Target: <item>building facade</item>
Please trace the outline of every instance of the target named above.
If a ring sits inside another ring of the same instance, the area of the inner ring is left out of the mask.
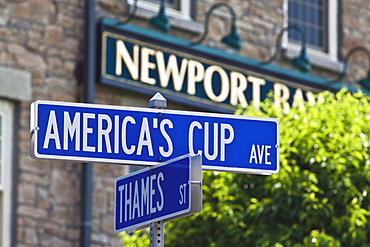
[[[302,95],[300,88],[306,92],[304,99],[311,100],[307,91],[338,90],[342,83],[355,88],[363,88],[356,82],[368,76],[370,55],[370,2],[366,0],[329,0],[325,1],[291,0],[261,1],[229,0],[211,13],[207,12],[219,1],[207,0],[196,1],[188,0],[166,1],[166,12],[171,28],[166,34],[152,27],[149,20],[159,12],[161,1],[151,0],[100,0],[94,1],[72,0],[55,1],[49,0],[0,0],[0,246],[82,246],[84,234],[91,246],[123,246],[113,229],[114,197],[114,184],[116,178],[129,172],[130,166],[110,164],[92,164],[91,190],[87,190],[82,182],[84,164],[77,162],[34,159],[30,158],[30,104],[37,100],[47,100],[73,102],[86,102],[109,105],[147,107],[149,100],[156,90],[172,97],[168,102],[168,109],[216,112],[225,112],[220,105],[227,105],[227,112],[231,113],[240,105],[244,107],[264,98],[262,90],[255,89],[250,96],[237,96],[234,101],[228,95],[229,102],[225,103],[221,91],[205,89],[207,101],[196,99],[200,96],[181,91],[177,100],[178,90],[163,87],[150,88],[138,85],[133,89],[103,82],[101,70],[102,62],[102,34],[100,30],[102,19],[115,20],[116,24],[109,24],[115,31],[126,30],[127,25],[143,32],[169,40],[173,37],[182,42],[197,42],[207,29],[208,35],[197,45],[201,51],[211,49],[211,54],[222,54],[205,58],[222,68],[222,57],[238,61],[242,64],[255,64],[246,70],[253,74],[253,69],[264,68],[271,73],[265,81],[277,81],[272,87],[282,100]],[[86,77],[88,44],[87,25],[92,25],[97,42],[92,50],[96,57],[91,74],[95,83],[90,97],[93,101],[86,99]],[[303,38],[306,43],[312,69],[308,72],[300,72],[290,63],[301,52]],[[221,41],[230,31],[234,21],[241,40],[241,49],[230,48]],[[254,76],[245,82],[245,88],[265,85]],[[94,22],[87,23],[88,2],[93,5]],[[91,212],[91,222],[80,220],[85,211]],[[179,52],[181,44],[166,49],[167,53]],[[284,82],[290,80],[294,91],[286,92]],[[86,193],[91,193],[92,201],[89,206],[84,204]],[[286,107],[294,106],[294,99],[289,106],[282,101],[276,102]],[[272,73],[277,68],[281,68],[281,73]],[[129,54],[134,63],[134,53]],[[282,28],[292,26],[281,33]],[[356,47],[363,47],[357,50],[351,50]],[[298,84],[292,82],[296,77]],[[304,30],[304,39],[300,30]],[[286,74],[290,79],[282,78]],[[264,65],[267,60],[270,64]]]

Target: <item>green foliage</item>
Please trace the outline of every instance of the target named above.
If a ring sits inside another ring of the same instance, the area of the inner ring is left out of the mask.
[[[370,130],[370,107],[369,98],[360,94],[350,94],[345,89],[335,95],[327,92],[320,93],[315,106],[304,103],[304,108],[291,109],[289,113],[283,114],[280,109],[276,108],[272,100],[267,100],[261,104],[261,110],[257,111],[250,108],[244,111],[240,110],[236,114],[278,118],[280,123],[280,173],[270,176],[209,172],[203,172],[203,212],[192,216],[166,223],[165,246],[207,246],[216,247],[231,246],[235,247],[254,246],[292,246],[296,247],[311,246],[370,246],[370,228],[368,223],[370,211],[370,160],[369,156]],[[140,245],[139,240],[135,240],[137,245],[127,244],[140,233],[136,233],[131,237],[123,237],[127,247],[134,246],[149,246],[147,243]]]

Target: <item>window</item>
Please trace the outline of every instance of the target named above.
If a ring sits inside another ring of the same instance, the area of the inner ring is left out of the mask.
[[[11,219],[11,187],[12,189],[11,180],[12,177],[11,170],[12,128],[12,121],[13,105],[8,102],[0,100],[0,246],[4,247],[6,246],[10,246],[10,241],[11,235],[10,231]]]
[[[180,7],[181,1],[179,0],[175,1],[177,0],[165,0],[166,7],[168,7],[179,11],[181,10]],[[147,0],[148,2],[152,2],[158,4],[160,4],[160,0]]]
[[[286,25],[297,25],[303,28],[305,32],[308,52],[312,54],[329,58],[333,60],[337,59],[338,43],[337,28],[338,18],[337,13],[338,11],[337,0],[286,0]],[[287,36],[286,41],[288,48],[299,49],[301,42],[301,38],[299,33],[291,29]]]
[[[297,25],[303,28],[306,34],[307,45],[315,49],[327,52],[326,25],[326,20],[325,18],[327,10],[327,4],[322,1],[316,0],[317,1],[297,0],[290,0],[288,8],[288,25]],[[300,38],[297,32],[289,32],[288,37],[290,42],[300,42]]]
[[[192,1],[190,0],[165,0],[166,8],[166,14],[169,16],[176,18],[188,20],[192,19],[191,13],[192,15]],[[158,12],[161,0],[139,0],[136,5],[140,8],[150,10],[154,12]],[[134,0],[128,0],[128,4],[133,5],[134,4]]]

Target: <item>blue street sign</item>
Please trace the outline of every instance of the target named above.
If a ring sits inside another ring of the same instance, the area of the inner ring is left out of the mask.
[[[279,122],[275,119],[219,114],[130,107],[111,106],[61,102],[37,101],[31,105],[31,157],[36,158],[56,159],[115,163],[138,165],[153,165],[159,161],[165,161],[185,154],[202,155],[203,170],[211,170],[260,174],[273,174],[279,171]]]
[[[201,191],[201,163],[198,162],[189,155],[185,155],[159,165],[143,169],[116,179],[115,194],[115,232],[118,232],[147,225],[153,222],[162,220],[178,218],[183,216],[187,216],[193,207],[192,203],[198,205],[194,205],[196,209],[193,213],[201,211],[201,202],[202,198]],[[195,202],[192,193],[193,182],[198,188],[195,197],[197,197]],[[199,181],[193,181],[194,178]]]

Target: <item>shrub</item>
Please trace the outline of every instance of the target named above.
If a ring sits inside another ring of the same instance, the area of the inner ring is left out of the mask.
[[[237,111],[236,114],[278,118],[280,123],[280,172],[272,176],[210,172],[203,172],[203,209],[201,213],[174,221],[166,223],[165,246],[231,246],[235,247],[258,246],[370,246],[370,228],[368,224],[370,209],[370,163],[369,154],[370,132],[370,109],[369,98],[360,93],[352,94],[343,90],[336,94],[325,92],[319,94],[316,105],[304,104],[304,108],[295,108],[284,114],[274,106],[272,99],[267,100],[261,104],[261,110],[246,109]],[[132,237],[122,234],[126,246],[149,246],[139,244],[144,239],[148,239],[147,235],[139,240],[132,241]],[[134,233],[135,237],[141,233]]]

